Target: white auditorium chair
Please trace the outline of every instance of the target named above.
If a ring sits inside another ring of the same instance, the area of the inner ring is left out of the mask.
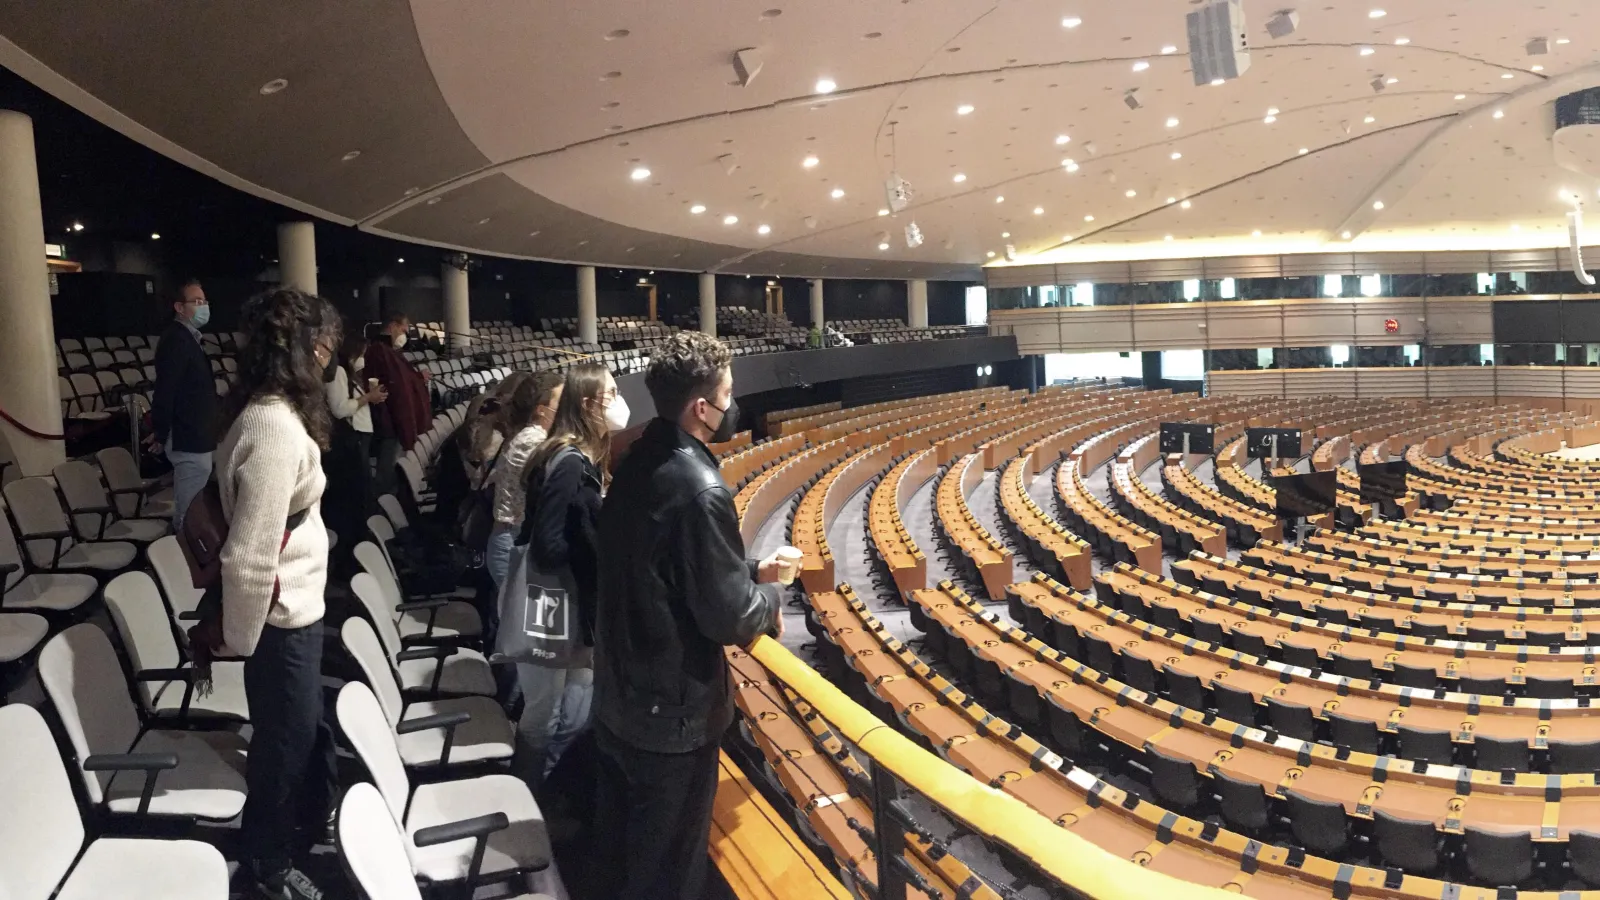
[[[80,340],[71,338],[63,338],[58,341],[58,346],[62,352],[82,352],[84,348],[83,344]]]
[[[390,613],[391,608],[375,578],[365,571],[352,577],[351,588],[370,619],[403,690],[431,694],[496,696],[497,688],[493,673],[482,653],[466,647],[436,645],[405,646]]]
[[[130,518],[170,519],[173,512],[172,490],[170,485],[163,485],[159,479],[142,477],[137,462],[126,448],[118,446],[101,449],[96,454],[96,459],[121,517]]]
[[[353,555],[366,573],[376,580],[381,599],[388,609],[403,643],[426,641],[456,643],[464,640],[475,641],[483,635],[481,618],[476,607],[454,593],[440,597],[408,598],[404,596],[396,575],[383,552],[374,542],[362,541],[353,548]]]
[[[341,627],[341,642],[361,669],[395,735],[396,747],[406,766],[414,767],[469,765],[510,759],[514,751],[514,728],[495,698],[483,696],[425,699],[406,703],[376,632],[364,618],[351,615]]]
[[[147,558],[158,579],[168,607],[179,628],[187,629],[190,620],[186,617],[196,610],[203,595],[203,591],[193,586],[191,571],[175,536],[169,535],[151,544],[147,549]]]
[[[0,708],[0,807],[0,882],[7,900],[196,900],[225,900],[229,892],[229,871],[225,859],[215,847],[199,841],[134,838],[98,838],[85,845],[86,832],[68,776],[46,722],[38,711],[20,703]]]
[[[368,770],[393,819],[405,835],[407,853],[415,876],[429,883],[460,882],[470,877],[476,862],[482,875],[505,876],[547,868],[552,858],[549,839],[542,812],[526,784],[512,774],[496,774],[413,786],[388,723],[378,701],[364,683],[350,682],[340,690],[336,706],[340,729]],[[507,816],[507,827],[490,834],[480,852],[476,841],[468,837],[429,846],[419,845],[427,842],[425,829],[498,813]]]
[[[82,539],[95,541],[112,540],[148,544],[167,534],[171,524],[165,519],[124,518],[119,513],[104,485],[96,468],[80,460],[68,460],[56,466],[53,473],[61,494],[68,506],[77,535]]]
[[[80,623],[51,638],[40,655],[38,674],[62,724],[90,804],[112,813],[179,817],[217,823],[231,822],[241,812],[247,791],[243,771],[246,741],[232,731],[213,731],[142,729],[109,637],[93,623]]]
[[[70,521],[50,479],[29,477],[4,485],[3,492],[33,568],[45,572],[79,571],[112,575],[132,567],[137,557],[137,550],[134,544],[123,541],[75,541]]]
[[[19,549],[13,532],[0,508],[0,611],[10,612],[29,610],[60,613],[74,610],[94,595],[99,583],[91,576],[83,574],[32,572]]]
[[[48,619],[36,614],[23,612],[0,612],[0,666],[15,663],[26,658],[44,641],[49,629]],[[0,697],[4,694],[5,682],[0,682]]]
[[[249,721],[242,660],[214,660],[211,666],[212,689],[203,696],[195,688],[195,670],[183,659],[174,632],[173,621],[154,581],[146,572],[136,571],[122,574],[108,584],[103,594],[130,664],[136,697],[147,718],[187,724],[197,719],[239,723]]]
[[[98,382],[95,377],[87,372],[73,372],[69,377],[76,400],[72,413],[75,417],[96,420],[108,419],[111,414],[105,410]]]

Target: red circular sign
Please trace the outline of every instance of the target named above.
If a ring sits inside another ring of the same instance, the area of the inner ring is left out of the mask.
[[[1396,333],[1399,329],[1399,325],[1398,320],[1391,318],[1385,320],[1384,325],[1385,331],[1388,333]]]

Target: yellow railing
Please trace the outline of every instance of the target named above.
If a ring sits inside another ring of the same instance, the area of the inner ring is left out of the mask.
[[[1016,798],[984,785],[933,753],[928,752],[848,698],[842,691],[771,638],[761,637],[749,648],[752,656],[811,705],[836,730],[880,766],[978,834],[1010,848],[1052,878],[1095,900],[1145,900],[1154,896],[1169,900],[1217,900],[1236,896],[1225,891],[1186,882],[1107,853],[1085,839],[1057,825]]]

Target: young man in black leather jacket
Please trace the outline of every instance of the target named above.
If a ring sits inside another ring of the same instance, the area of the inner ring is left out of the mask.
[[[648,900],[689,900],[702,896],[712,800],[716,787],[720,738],[735,715],[723,647],[747,645],[761,635],[781,631],[780,600],[769,584],[778,580],[778,560],[747,560],[732,496],[706,443],[729,440],[737,423],[729,350],[714,338],[693,331],[676,335],[654,354],[646,379],[657,413],[617,469],[600,515],[598,544],[601,558],[595,648],[594,724],[600,756],[596,830],[602,876],[614,881],[600,896]]]

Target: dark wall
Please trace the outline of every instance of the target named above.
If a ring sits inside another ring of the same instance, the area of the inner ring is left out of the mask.
[[[966,321],[965,294],[967,288],[976,284],[967,282],[932,281],[928,282],[928,322],[929,326],[952,325],[964,325]]]
[[[828,321],[876,318],[888,318],[905,320],[907,315],[907,285],[905,281],[893,280],[824,280],[824,314]]]

